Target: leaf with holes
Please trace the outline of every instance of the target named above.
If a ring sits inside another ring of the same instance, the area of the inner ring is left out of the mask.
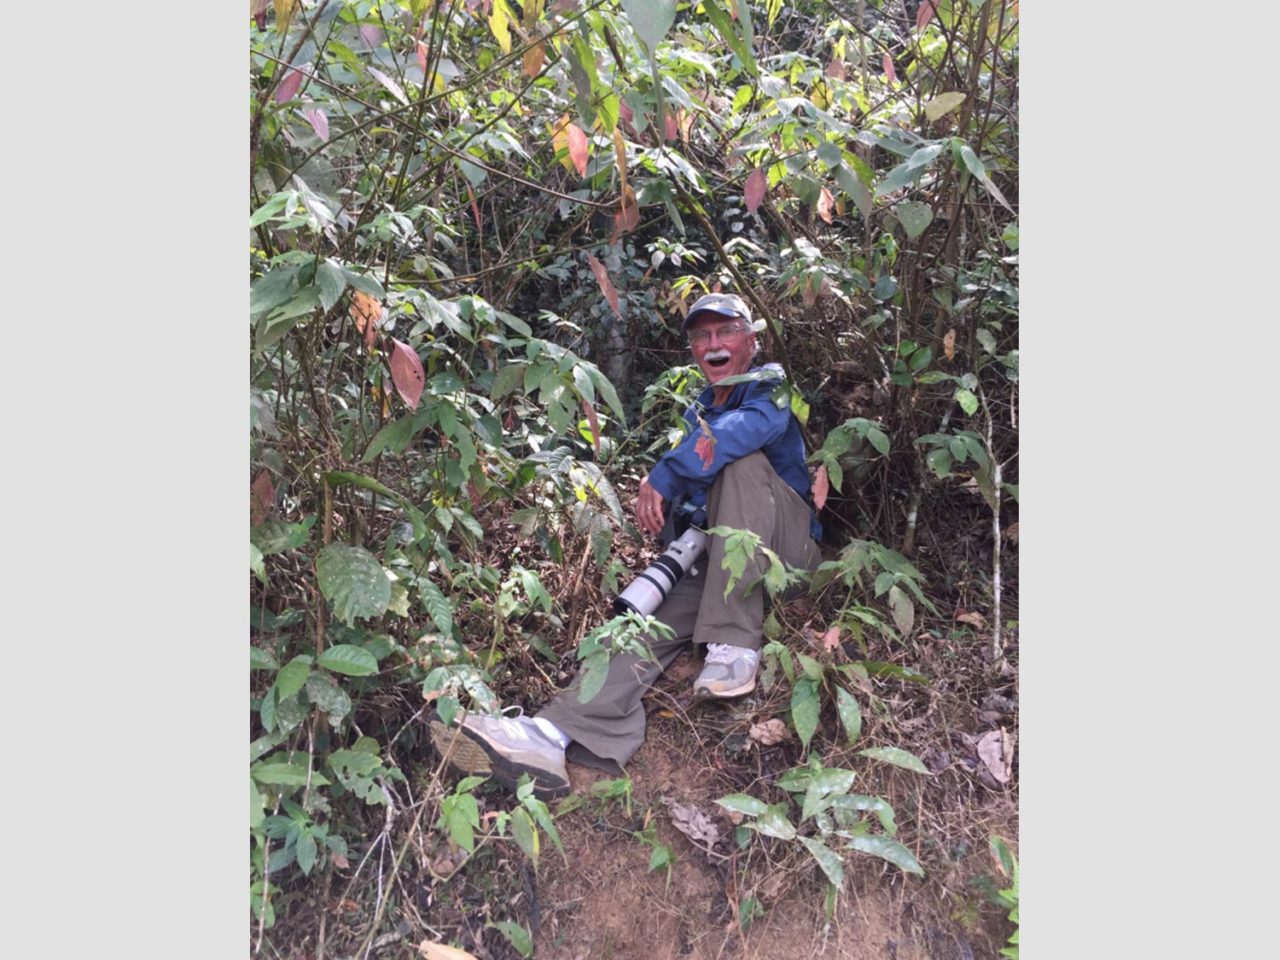
[[[912,771],[928,775],[930,772],[921,760],[911,752],[895,747],[875,747],[859,751],[860,755],[887,763]]]
[[[603,264],[591,254],[587,254],[586,258],[589,266],[597,281],[599,287],[614,313],[621,319],[619,296],[610,279],[607,270]]]
[[[856,700],[850,692],[840,686],[837,690],[837,710],[838,714],[847,734],[847,744],[852,745],[860,736],[862,724],[862,713]]]
[[[767,191],[768,185],[767,175],[764,169],[758,167],[748,176],[744,189],[744,199],[748,213],[754,213],[759,207]]]
[[[425,373],[421,360],[415,350],[407,344],[392,338],[393,349],[389,361],[392,379],[397,391],[408,406],[412,409],[416,409],[425,384]]]
[[[326,649],[317,660],[317,665],[334,672],[352,676],[366,676],[377,672],[377,661],[371,653],[363,648],[349,644],[337,644]]]
[[[887,837],[871,835],[863,835],[850,838],[848,845],[853,850],[879,857],[900,868],[905,872],[920,876],[924,875],[923,869],[912,852],[898,841]]]
[[[335,615],[349,626],[353,626],[355,619],[380,616],[387,610],[391,597],[390,582],[378,561],[364,548],[335,542],[321,549],[315,561],[319,585],[323,594],[333,604]]]

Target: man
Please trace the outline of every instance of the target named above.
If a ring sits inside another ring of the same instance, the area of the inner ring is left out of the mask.
[[[716,535],[694,570],[675,584],[654,616],[674,631],[672,640],[647,639],[655,661],[624,653],[612,656],[604,687],[586,704],[579,701],[581,674],[533,718],[468,715],[450,727],[434,716],[429,723],[433,743],[459,772],[489,775],[510,787],[526,772],[535,783],[535,794],[545,799],[569,792],[566,757],[617,774],[643,742],[646,725],[642,696],[690,642],[706,650],[705,665],[693,685],[696,698],[740,697],[754,689],[763,629],[763,588],[756,583],[763,570],[752,563],[726,600],[723,539]],[[634,508],[638,526],[650,535],[662,533],[668,509],[676,498],[706,511],[706,525],[751,530],[789,565],[811,570],[819,563],[819,527],[808,501],[810,484],[799,427],[786,404],[779,406],[771,397],[782,370],[774,364],[762,368],[766,378],[728,385],[724,380],[751,371],[757,343],[749,306],[737,295],[707,294],[695,302],[684,323],[693,357],[710,383],[686,416],[691,428],[681,444],[661,458],[642,482]]]

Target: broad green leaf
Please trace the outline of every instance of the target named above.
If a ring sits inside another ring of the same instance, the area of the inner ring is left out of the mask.
[[[842,687],[837,687],[837,710],[842,723],[846,731],[848,744],[852,745],[860,736],[862,724],[862,716],[860,708],[856,700],[850,692]]]
[[[859,754],[866,757],[888,763],[905,769],[924,774],[929,775],[930,771],[918,757],[909,751],[895,747],[877,747],[860,750]]]
[[[805,750],[807,750],[811,739],[816,730],[819,711],[818,707],[817,684],[813,679],[804,678],[796,681],[792,691],[791,710],[793,724]]]
[[[580,671],[581,681],[578,697],[579,703],[586,703],[592,700],[600,691],[603,687],[608,674],[609,655],[607,650],[599,649],[583,659]]]
[[[387,610],[391,597],[390,582],[378,561],[365,548],[334,542],[323,548],[316,557],[317,576],[321,591],[332,604],[336,617],[350,627],[357,618],[370,618],[382,615]]]
[[[906,201],[898,204],[892,209],[903,227],[909,239],[915,239],[926,229],[933,219],[933,213],[929,204],[916,201]]]
[[[824,672],[822,665],[813,658],[803,653],[797,653],[797,657],[800,663],[804,675],[810,679],[816,681],[821,681]]]
[[[665,36],[673,24],[676,10],[676,0],[623,0],[622,5],[637,37],[644,43],[651,55],[655,52],[658,44]]]
[[[266,799],[259,791],[251,776],[250,785],[251,789],[250,824],[251,831],[257,831],[262,825],[265,818],[264,810]]]
[[[825,769],[814,774],[811,778],[802,803],[801,822],[825,809],[832,796],[846,793],[851,786],[856,776],[854,771],[842,769]]]
[[[957,91],[948,91],[940,94],[927,101],[922,105],[927,118],[931,121],[935,121],[962,104],[965,98],[965,94]]]
[[[971,415],[975,413],[978,408],[979,404],[978,398],[970,391],[966,389],[958,389],[955,394],[955,398],[959,403],[961,407],[967,415]]]
[[[870,427],[867,432],[867,439],[871,444],[881,455],[888,456],[890,452],[890,442],[888,437],[879,429],[875,427]]]
[[[296,845],[296,856],[298,865],[305,875],[309,874],[315,863],[317,855],[317,844],[311,833],[307,831],[300,835]]]
[[[332,678],[323,674],[313,673],[307,680],[306,687],[307,695],[311,702],[328,714],[330,725],[336,728],[343,718],[351,713],[352,705],[350,697]]]
[[[795,838],[796,834],[794,825],[790,821],[786,814],[787,804],[775,804],[767,807],[765,812],[755,820],[744,825],[762,834],[784,840],[790,840]]]
[[[976,337],[980,344],[987,353],[994,356],[997,351],[997,344],[994,336],[990,330],[985,328],[979,328],[976,332]]]
[[[797,838],[806,848],[818,863],[829,881],[834,887],[838,888],[842,885],[844,877],[842,861],[839,856],[819,840],[811,837],[801,836]]]
[[[521,925],[512,921],[497,921],[491,925],[498,929],[508,940],[521,956],[527,958],[533,955],[533,943],[530,933]]]
[[[767,805],[756,798],[743,794],[731,794],[714,801],[729,810],[753,816],[758,816],[766,812]]]
[[[924,171],[924,166],[913,166],[907,161],[893,168],[875,187],[874,196],[881,197],[902,188],[918,179]]]
[[[895,815],[892,806],[882,798],[856,794],[850,794],[834,798],[832,805],[837,820],[843,825],[847,826],[857,819],[857,815],[863,812],[870,812],[876,815],[882,827],[889,836],[896,835]]]
[[[276,680],[276,688],[280,699],[286,699],[294,695],[304,684],[311,671],[312,657],[300,654],[279,670]]]
[[[511,823],[513,836],[526,855],[536,864],[538,858],[539,848],[538,835],[530,814],[522,808],[516,808],[512,813]]]
[[[278,665],[274,657],[270,651],[255,646],[251,646],[250,651],[250,669],[275,669]]]
[[[301,763],[273,762],[274,763],[259,764],[251,768],[251,774],[259,783],[277,785],[302,786],[306,784],[308,771],[306,765]]]
[[[452,636],[453,622],[452,607],[437,585],[432,581],[422,577],[417,581],[421,602],[424,608],[430,615],[435,626],[446,637]]]
[[[987,176],[984,164],[974,151],[967,145],[962,145],[960,149],[960,155],[965,166],[970,172],[975,177],[982,181],[987,181]]]
[[[857,851],[879,857],[897,866],[905,872],[921,876],[925,875],[923,869],[912,852],[897,840],[881,836],[871,835],[864,835],[849,839],[848,846]]]
[[[264,559],[262,551],[255,545],[251,542],[250,547],[250,564],[251,570],[258,578],[261,582],[266,583],[266,577]]]
[[[318,665],[334,672],[352,676],[366,676],[377,672],[377,661],[371,653],[361,647],[349,644],[338,644],[327,648],[317,661]]]
[[[895,625],[904,638],[908,636],[914,623],[914,607],[909,597],[895,584],[889,591],[888,599]]]

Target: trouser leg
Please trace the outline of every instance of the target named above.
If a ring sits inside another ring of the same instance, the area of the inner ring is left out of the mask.
[[[687,576],[676,583],[654,616],[674,631],[674,636],[665,640],[645,637],[657,663],[626,652],[611,657],[605,683],[595,697],[585,704],[579,701],[582,672],[536,715],[555,724],[574,741],[569,753],[570,759],[598,766],[593,760],[601,758],[623,766],[643,743],[645,732],[645,717],[642,698],[659,676],[686,647],[693,633],[705,576],[701,572],[696,576]],[[581,756],[579,746],[595,756]]]
[[[809,532],[810,506],[775,472],[764,453],[758,451],[731,464],[721,470],[708,495],[708,526],[719,525],[752,531],[761,538],[761,542],[791,566],[812,570],[820,561],[820,553]],[[723,537],[713,536],[706,560],[706,585],[701,598],[692,639],[695,644],[714,642],[758,650],[762,644],[764,588],[758,581],[767,562],[761,555],[748,561],[744,576],[736,583],[728,601],[724,597],[730,574],[723,566],[725,550]]]

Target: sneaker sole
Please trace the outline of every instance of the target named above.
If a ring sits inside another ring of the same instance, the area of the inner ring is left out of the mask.
[[[430,739],[435,749],[455,771],[467,775],[478,775],[491,777],[514,793],[521,776],[527,774],[534,784],[534,796],[544,801],[566,795],[571,791],[568,781],[544,769],[512,761],[491,747],[484,738],[465,728],[448,726],[434,713],[428,721]]]
[[[746,695],[756,689],[756,680],[753,678],[742,686],[728,690],[714,691],[704,687],[694,687],[694,700],[717,699],[731,699]]]

